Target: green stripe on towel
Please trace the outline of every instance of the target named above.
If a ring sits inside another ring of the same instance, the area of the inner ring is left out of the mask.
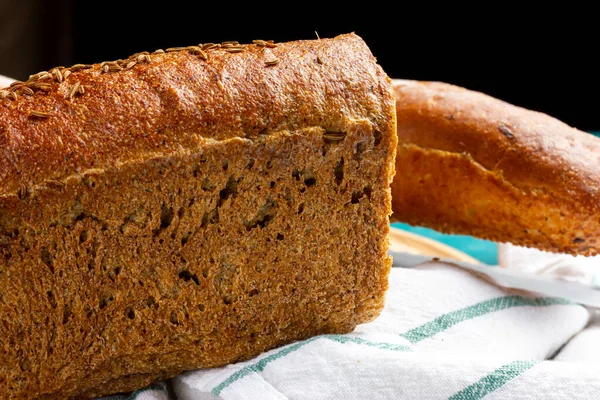
[[[336,335],[325,335],[321,338],[324,338],[341,343],[353,343],[372,347],[385,350],[398,351],[403,351],[407,352],[414,351],[410,347],[403,345],[394,344],[382,342],[374,342],[364,339],[357,337],[352,336]]]
[[[515,307],[530,306],[534,306],[539,307],[557,305],[574,305],[578,304],[569,300],[561,298],[549,297],[530,298],[521,296],[506,296],[484,301],[465,308],[441,315],[433,320],[399,335],[409,340],[412,344],[431,337],[461,322],[485,315],[493,312]]]
[[[413,351],[410,347],[396,344],[380,342],[374,342],[357,337],[340,335],[321,335],[293,344],[284,348],[279,351],[264,358],[253,364],[247,366],[239,370],[231,375],[220,384],[214,387],[211,392],[215,395],[219,395],[223,390],[235,382],[243,378],[253,372],[262,372],[269,363],[285,356],[318,339],[326,339],[340,343],[353,343],[372,347],[385,350],[396,351]]]
[[[514,361],[495,370],[491,373],[485,376],[475,383],[458,392],[447,400],[476,400],[481,399],[492,391],[496,390],[508,382],[531,368],[539,362],[537,361]]]

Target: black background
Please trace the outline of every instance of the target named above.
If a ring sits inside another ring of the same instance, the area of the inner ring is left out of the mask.
[[[533,8],[523,3],[474,3],[468,6],[403,3],[306,3],[246,3],[242,4],[169,1],[158,3],[60,0],[46,1],[20,0],[20,4],[30,3],[41,10],[35,18],[30,18],[27,24],[37,26],[41,44],[38,57],[34,62],[10,69],[11,51],[16,55],[28,50],[20,47],[0,53],[0,72],[22,80],[30,74],[56,66],[98,62],[123,58],[138,51],[229,40],[245,43],[258,39],[281,41],[335,36],[342,33],[355,32],[365,40],[381,65],[392,78],[444,81],[483,92],[514,104],[546,113],[582,130],[600,130],[600,118],[597,95],[600,91],[600,69],[596,60],[600,51],[600,40],[593,10],[560,3],[554,8],[547,4]]]

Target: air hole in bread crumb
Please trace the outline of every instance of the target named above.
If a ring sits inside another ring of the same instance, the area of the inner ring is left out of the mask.
[[[199,303],[198,308],[200,312],[204,312],[205,310],[205,306],[204,304],[200,304]]]
[[[256,296],[259,292],[255,287],[254,289],[250,290],[248,294],[249,294],[250,297]]]
[[[282,196],[285,200],[289,208],[290,207],[291,208],[293,206],[294,200],[293,198],[291,189],[288,187],[284,187],[284,191],[282,195]]]
[[[41,256],[40,256],[42,261],[49,269],[53,275],[55,271],[53,263],[53,258],[49,251],[47,247],[42,247],[41,250]]]
[[[87,176],[83,178],[83,183],[87,186],[93,188],[97,187],[97,183],[94,177],[88,176]]]
[[[223,171],[227,171],[229,167],[229,161],[227,160],[223,160],[222,165],[222,167]]]
[[[300,180],[301,172],[299,169],[294,169],[292,172],[292,177],[296,179],[298,181]]]
[[[304,203],[301,203],[298,208],[297,214],[299,214],[299,215],[303,213],[305,205]]]
[[[270,184],[270,188],[274,188],[276,186],[276,182],[275,181],[271,181]]]
[[[309,170],[310,171],[305,171],[303,172],[304,178],[304,184],[308,187],[314,186],[317,182],[316,176],[315,176],[313,172]]]
[[[209,274],[209,272],[208,268],[203,268],[202,273],[203,278],[207,278]]]
[[[277,240],[280,241],[284,240],[284,235],[280,233],[278,233],[276,237]]]
[[[189,231],[183,235],[181,239],[181,245],[183,246],[187,244],[189,240],[189,236],[190,237],[192,232]]]
[[[168,207],[164,202],[161,208],[160,223],[161,221],[160,229],[164,229],[168,228],[171,224],[173,219],[174,214],[173,213],[173,207]]]
[[[232,299],[228,296],[223,296],[222,300],[225,305],[231,305],[232,303]]]
[[[200,175],[201,169],[199,165],[195,165],[192,170],[192,175],[195,179],[196,178]]]
[[[247,163],[246,165],[246,169],[250,169],[254,166],[255,162],[254,158],[250,158]]]
[[[88,237],[88,232],[87,230],[82,230],[79,236],[79,239],[80,243],[83,243],[87,241]]]
[[[210,192],[214,190],[215,186],[215,185],[211,183],[208,177],[205,177],[202,182],[201,187],[202,190]]]
[[[382,138],[382,134],[380,131],[376,130],[373,135],[374,137],[374,145],[375,147],[379,145],[381,142]]]
[[[89,318],[91,317],[93,313],[93,309],[87,304],[85,304],[84,307],[84,311],[87,318]]]
[[[366,150],[367,146],[368,145],[364,142],[358,142],[356,145],[355,150],[355,154],[354,152],[353,158],[356,160],[360,159],[361,154]]]
[[[245,222],[244,222],[247,232],[257,227],[265,228],[276,216],[276,202],[272,200],[268,199],[260,208],[256,216],[250,220]]]
[[[237,180],[232,176],[230,176],[226,184],[225,188],[220,191],[219,194],[220,201],[219,202],[219,207],[222,203],[222,201],[226,200],[231,196],[235,196],[237,193],[237,188],[239,180]]]
[[[315,177],[309,177],[305,179],[304,182],[307,187],[310,187],[316,184],[317,181]]]
[[[52,308],[56,308],[57,306],[57,302],[54,296],[52,291],[50,290],[48,290],[47,293],[48,300]]]
[[[158,309],[158,305],[156,302],[154,297],[152,296],[151,296],[146,299],[146,304],[148,308],[153,308]]]
[[[204,213],[201,222],[201,227],[203,228],[207,226],[209,224],[215,224],[219,222],[219,218],[218,209],[216,208],[212,210]]]
[[[109,268],[107,273],[110,280],[114,282],[117,278],[119,275],[121,271],[121,267],[119,266],[115,266],[114,268],[110,269]]]
[[[99,308],[101,309],[105,308],[108,304],[114,300],[114,296],[111,294],[110,294],[102,297],[99,302]]]
[[[184,270],[178,273],[179,278],[187,282],[191,280],[197,285],[199,285],[199,280],[196,274],[195,274],[188,272],[190,271]]]
[[[107,299],[104,298],[99,301],[99,308],[101,309],[105,308],[108,304],[108,303]]]
[[[125,313],[128,318],[133,320],[135,317],[135,310],[132,308],[128,308],[130,309],[126,310],[126,313]]]
[[[339,186],[342,182],[344,177],[344,158],[342,157],[339,162],[335,165],[334,172],[335,181]]]
[[[72,314],[71,306],[69,305],[65,305],[63,309],[63,315],[62,324],[65,325],[68,323],[69,319]]]
[[[371,199],[372,190],[371,186],[368,185],[364,187],[362,191],[356,191],[352,193],[351,204],[355,204],[359,203],[360,199],[364,197],[365,195],[370,201]]]
[[[177,325],[179,324],[178,317],[175,311],[172,311],[170,315],[170,322],[175,325]]]
[[[19,364],[20,371],[26,373],[31,371],[32,364],[30,359],[26,357],[22,357],[24,356],[20,350],[17,355],[17,358],[20,359]]]

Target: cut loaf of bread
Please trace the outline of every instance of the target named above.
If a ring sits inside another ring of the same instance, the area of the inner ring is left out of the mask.
[[[584,255],[600,254],[600,138],[574,128],[548,115],[513,105],[488,95],[446,83],[394,79],[393,83],[397,97],[398,147],[395,178],[392,185],[393,219],[438,230],[442,232],[467,235],[555,252]]]
[[[352,33],[333,38],[279,43],[266,42],[209,44],[138,54],[113,62],[51,69],[0,92],[0,398],[49,399],[88,398],[135,389],[186,370],[219,366],[253,357],[270,348],[318,334],[349,332],[358,324],[373,320],[382,309],[391,260],[387,255],[392,181],[397,140],[393,85],[361,38]]]

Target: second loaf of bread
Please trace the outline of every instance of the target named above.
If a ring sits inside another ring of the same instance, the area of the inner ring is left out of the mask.
[[[394,220],[428,227],[447,233],[463,234],[555,252],[585,255],[600,254],[600,138],[578,130],[548,115],[513,105],[482,93],[445,83],[412,81],[396,79],[394,83],[396,96],[399,143],[396,164],[397,173],[392,186]]]

